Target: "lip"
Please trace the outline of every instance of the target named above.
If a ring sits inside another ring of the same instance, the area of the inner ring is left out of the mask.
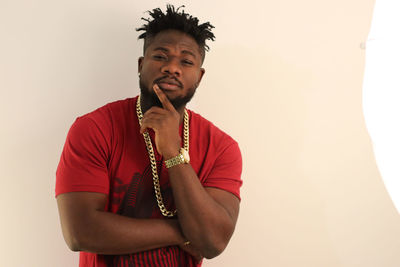
[[[162,89],[165,90],[179,90],[181,88],[180,85],[176,84],[174,84],[166,82],[161,82],[156,84]]]
[[[180,82],[175,79],[168,77],[163,77],[155,82],[161,89],[166,90],[178,90],[182,88],[182,86]]]

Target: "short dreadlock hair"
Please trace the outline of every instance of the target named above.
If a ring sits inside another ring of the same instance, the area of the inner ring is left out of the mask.
[[[159,33],[165,30],[174,29],[185,33],[194,38],[200,48],[203,61],[205,56],[205,51],[209,51],[209,47],[206,43],[206,40],[214,41],[215,37],[211,30],[215,27],[208,22],[200,24],[198,18],[190,15],[183,10],[184,6],[183,5],[177,8],[177,9],[172,5],[167,4],[167,9],[165,15],[160,8],[156,8],[151,11],[148,11],[149,15],[153,18],[153,20],[142,18],[146,22],[142,27],[135,29],[138,31],[145,31],[139,35],[138,39],[144,39],[143,53],[145,52],[151,41],[151,39]]]

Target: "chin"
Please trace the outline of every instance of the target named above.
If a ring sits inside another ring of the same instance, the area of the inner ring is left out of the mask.
[[[178,90],[166,90],[161,87],[160,88],[167,96],[167,97],[175,109],[179,109],[183,107],[188,103],[189,103],[192,98],[195,94],[196,88],[189,89],[186,95],[173,97],[174,93],[180,91]],[[162,105],[160,101],[152,88],[150,89],[149,87],[145,86],[143,82],[139,80],[140,86],[140,91],[143,98],[147,103],[148,106],[157,106],[162,108]]]

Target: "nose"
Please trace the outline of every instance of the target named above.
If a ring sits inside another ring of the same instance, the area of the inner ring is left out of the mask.
[[[182,73],[180,65],[178,59],[175,59],[173,58],[169,60],[165,62],[166,63],[162,66],[161,71],[164,74],[174,75],[178,77],[181,76]]]

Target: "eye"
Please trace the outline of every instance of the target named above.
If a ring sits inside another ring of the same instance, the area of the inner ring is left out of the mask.
[[[154,58],[152,59],[159,60],[165,60],[168,58],[166,56],[158,54],[151,56]]]
[[[185,65],[194,65],[194,63],[192,61],[185,59],[181,61],[183,62],[182,63]]]

